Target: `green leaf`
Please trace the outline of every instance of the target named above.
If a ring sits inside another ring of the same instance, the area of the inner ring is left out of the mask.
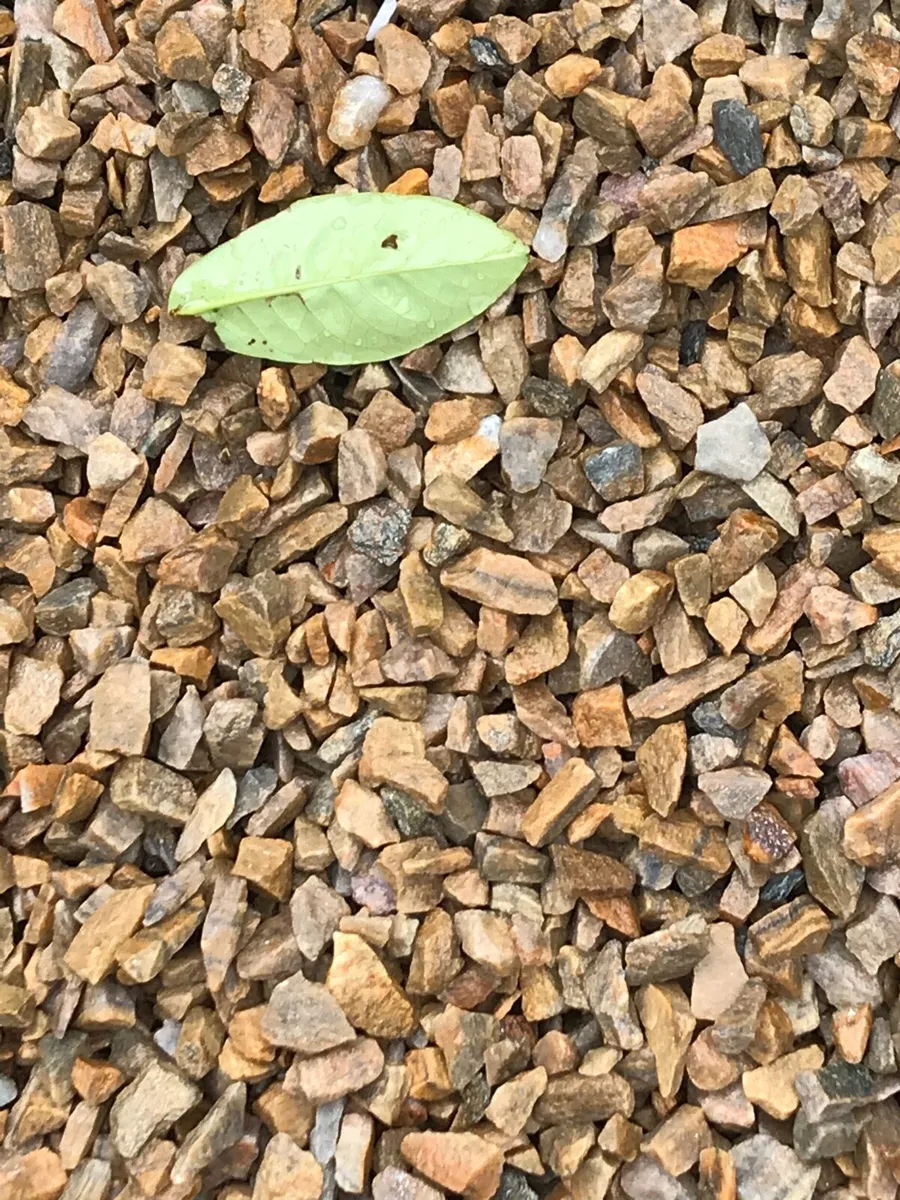
[[[213,250],[178,276],[169,296],[170,311],[183,315],[202,315],[214,322],[221,341],[231,351],[279,361],[349,365],[398,357],[451,331],[486,309],[522,273],[529,254],[524,244],[486,218],[456,203],[430,197],[361,193],[308,198]]]

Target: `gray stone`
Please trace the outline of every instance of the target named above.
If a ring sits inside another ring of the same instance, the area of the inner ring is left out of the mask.
[[[586,997],[607,1044],[626,1050],[636,1049],[643,1044],[643,1035],[637,1021],[629,993],[622,961],[622,946],[617,940],[611,940],[592,958],[584,974],[583,985]]]
[[[764,166],[764,158],[759,118],[737,99],[715,100],[712,105],[713,130],[716,144],[740,176],[744,176]]]
[[[693,1182],[687,1177],[682,1180],[675,1178],[663,1169],[656,1160],[648,1154],[641,1154],[632,1162],[624,1164],[619,1178],[622,1190],[632,1200],[696,1200],[697,1193]]]
[[[580,147],[568,158],[559,172],[542,209],[540,223],[532,244],[533,252],[545,260],[556,262],[563,257],[570,243],[570,237],[574,231],[592,193],[597,176],[597,162]]]
[[[74,630],[87,628],[90,617],[90,606],[92,597],[99,591],[98,583],[86,578],[79,578],[70,581],[54,589],[38,601],[35,607],[35,621],[45,633],[66,636]]]
[[[866,1122],[865,1113],[851,1114],[840,1119],[812,1121],[802,1108],[798,1112],[792,1128],[792,1142],[794,1150],[803,1161],[810,1162],[852,1152],[856,1145],[860,1133]]]
[[[849,1116],[854,1110],[883,1100],[900,1090],[900,1078],[875,1075],[863,1064],[852,1064],[836,1058],[832,1063],[815,1071],[800,1072],[795,1079],[795,1087],[804,1112],[811,1121],[836,1120]]]
[[[869,974],[876,975],[882,963],[900,952],[900,912],[894,899],[886,895],[880,895],[869,913],[850,927],[845,935],[847,948]]]
[[[311,962],[316,961],[338,927],[342,918],[349,915],[351,910],[345,900],[319,877],[311,876],[295,891],[291,901],[291,917],[294,934],[299,948],[304,957]]]
[[[145,758],[131,757],[120,761],[114,769],[110,783],[110,796],[115,806],[125,812],[131,812],[168,825],[183,825],[190,817],[196,802],[196,794],[190,781],[173,770]]]
[[[186,1137],[180,1147],[171,1171],[171,1180],[174,1185],[181,1185],[196,1179],[223,1154],[238,1141],[244,1131],[247,1084],[242,1082],[232,1084],[226,1088],[207,1113]]]
[[[769,775],[764,771],[749,766],[736,766],[701,774],[698,778],[698,786],[721,815],[732,820],[745,820],[772,788],[772,781]]]
[[[825,993],[830,1004],[837,1008],[854,1007],[869,1004],[876,1008],[882,1003],[882,993],[878,980],[865,971],[839,938],[831,937],[821,952],[807,957],[807,968],[814,981]]]
[[[732,1153],[737,1179],[737,1193],[740,1200],[811,1200],[820,1174],[820,1167],[805,1167],[794,1151],[769,1135],[760,1133],[743,1141],[733,1148]]]
[[[900,612],[879,619],[873,626],[861,632],[860,641],[865,661],[870,666],[885,670],[891,667],[900,655]]]
[[[803,826],[800,845],[807,885],[811,894],[833,914],[845,920],[854,915],[865,878],[865,869],[847,858],[842,848],[844,822],[854,810],[853,804],[843,795],[825,800]]]
[[[40,393],[27,408],[23,420],[24,425],[34,434],[48,441],[74,447],[86,454],[93,440],[107,429],[109,420],[109,410],[94,406],[87,398],[76,395],[58,386],[50,386]]]
[[[42,378],[46,385],[56,385],[71,392],[77,392],[87,383],[93,369],[99,348],[109,327],[109,322],[97,309],[92,301],[84,300],[78,303],[66,319],[61,330],[42,362]]]
[[[741,403],[717,419],[702,425],[697,432],[695,466],[697,470],[739,482],[750,482],[764,469],[771,457],[771,446],[754,413],[746,403]]]
[[[411,515],[408,509],[394,500],[382,497],[361,506],[348,531],[348,537],[353,546],[362,553],[388,568],[400,560],[405,550],[406,538],[411,522]]]
[[[270,997],[261,1025],[263,1034],[275,1045],[288,1047],[305,1055],[315,1055],[355,1039],[355,1032],[338,1003],[324,985],[310,982],[299,972],[275,986]]]
[[[671,62],[700,41],[705,36],[700,20],[691,6],[678,0],[656,0],[644,9],[643,20],[644,49],[649,71],[655,71],[661,64]]]
[[[131,1084],[118,1094],[109,1113],[110,1138],[114,1147],[123,1158],[130,1159],[136,1156],[151,1138],[163,1135],[202,1098],[200,1089],[188,1081],[173,1067],[152,1061]]]
[[[645,473],[641,448],[633,443],[620,440],[586,456],[583,462],[584,473],[593,488],[609,503],[639,495],[644,491]]]
[[[881,455],[874,446],[866,446],[854,452],[844,468],[844,473],[853,485],[858,494],[866,501],[873,503],[891,491],[900,480],[900,465]]]
[[[708,925],[701,915],[695,914],[671,923],[665,928],[629,942],[625,950],[626,978],[631,988],[651,983],[660,983],[684,977],[705,957],[709,947]]]
[[[158,221],[166,223],[175,221],[184,199],[193,185],[193,179],[185,170],[177,158],[166,156],[156,150],[151,155],[149,161],[150,175],[154,207]],[[223,65],[219,70],[234,70]]]

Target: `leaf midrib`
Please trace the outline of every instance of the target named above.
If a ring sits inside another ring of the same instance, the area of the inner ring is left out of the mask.
[[[433,271],[445,271],[454,267],[470,267],[478,263],[489,263],[500,262],[512,257],[514,248],[503,254],[497,254],[468,261],[457,261],[424,265],[356,273],[352,275],[307,284],[297,281],[292,286],[243,294],[239,298],[218,304],[209,303],[198,309],[188,304],[177,310],[180,314],[195,315],[265,299],[289,295],[298,296],[302,301],[307,293],[314,291],[381,277],[402,275]],[[527,248],[522,242],[522,247],[527,253]]]

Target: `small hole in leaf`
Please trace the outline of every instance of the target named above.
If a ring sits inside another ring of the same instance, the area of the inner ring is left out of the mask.
[[[382,248],[389,248],[394,249],[398,248],[398,240],[396,234],[391,234],[383,240],[381,244]]]

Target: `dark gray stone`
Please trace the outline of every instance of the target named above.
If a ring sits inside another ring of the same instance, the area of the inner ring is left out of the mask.
[[[639,446],[627,441],[618,441],[588,455],[583,462],[584,473],[594,489],[610,504],[642,493],[645,477],[642,452]]]
[[[46,633],[66,637],[72,630],[86,628],[90,619],[90,601],[100,588],[92,579],[78,578],[66,583],[46,594],[35,606],[35,619],[39,627]]]
[[[411,521],[411,512],[396,501],[383,497],[362,505],[348,532],[349,540],[357,550],[384,566],[392,566],[402,557]]]
[[[109,326],[107,319],[100,314],[92,302],[84,300],[78,303],[66,319],[61,330],[44,360],[43,381],[46,385],[57,385],[69,391],[78,391],[84,386],[91,375],[99,348]]]
[[[537,415],[549,418],[567,417],[573,413],[583,397],[576,391],[559,382],[548,380],[535,376],[529,376],[522,385],[522,397]]]
[[[832,1063],[816,1071],[800,1072],[794,1082],[803,1111],[812,1122],[837,1120],[846,1117],[856,1109],[879,1102],[900,1090],[900,1078],[875,1075],[864,1064],[852,1064],[836,1058]]]
[[[759,119],[742,103],[735,99],[713,101],[712,109],[713,127],[716,144],[737,172],[743,176],[764,166],[764,160]]]

